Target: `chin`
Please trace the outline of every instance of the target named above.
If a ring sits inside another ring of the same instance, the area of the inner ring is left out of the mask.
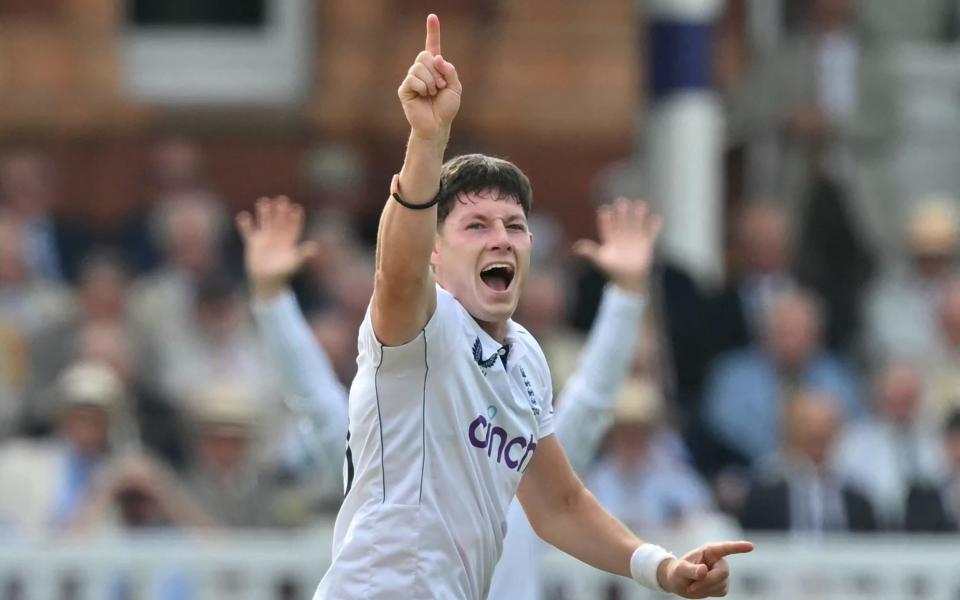
[[[496,322],[504,322],[511,318],[515,311],[517,302],[513,299],[509,304],[505,303],[495,303],[480,301],[476,302],[473,306],[467,306],[468,312],[478,321],[495,323]]]

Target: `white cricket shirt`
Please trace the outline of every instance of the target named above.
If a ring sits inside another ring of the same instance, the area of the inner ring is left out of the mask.
[[[438,286],[436,311],[419,336],[403,346],[385,347],[376,340],[368,310],[358,337],[358,372],[350,389],[346,496],[335,524],[332,564],[319,586],[313,600],[432,599],[485,599],[506,531],[506,512],[539,440],[553,432],[551,377],[540,346],[524,328],[509,320],[506,343],[502,345],[485,333],[455,298]]]

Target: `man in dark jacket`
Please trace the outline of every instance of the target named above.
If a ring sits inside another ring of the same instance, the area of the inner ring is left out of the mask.
[[[871,531],[876,529],[874,510],[865,497],[849,487],[832,472],[829,466],[829,457],[840,423],[835,401],[817,393],[802,391],[793,396],[784,409],[784,447],[781,453],[770,460],[763,473],[751,490],[741,517],[744,529],[786,531],[815,537],[829,532],[840,531]]]

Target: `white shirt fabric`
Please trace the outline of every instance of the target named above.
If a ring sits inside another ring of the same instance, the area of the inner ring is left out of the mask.
[[[576,369],[558,400],[560,410],[555,420],[556,433],[575,471],[582,473],[590,463],[603,436],[611,423],[616,396],[632,362],[639,334],[645,301],[642,296],[608,286]],[[286,394],[294,402],[290,407],[312,424],[313,442],[309,446],[318,464],[342,462],[346,422],[346,394],[338,383],[325,355],[313,337],[292,293],[287,291],[268,303],[254,303],[254,312],[272,362],[277,369]],[[539,572],[544,544],[533,531],[519,502],[515,499],[509,508],[504,549],[495,570],[488,597],[493,599],[538,600],[542,597]]]
[[[530,333],[512,321],[508,321],[505,362],[498,353],[503,346],[486,334],[454,297],[438,286],[436,311],[421,333],[413,341],[398,347],[385,347],[375,338],[369,311],[360,329],[358,341],[358,371],[350,391],[347,478],[348,491],[334,527],[333,563],[317,589],[314,600],[393,599],[398,598],[485,599],[506,531],[507,510],[539,440],[553,433],[551,377],[542,352]]]

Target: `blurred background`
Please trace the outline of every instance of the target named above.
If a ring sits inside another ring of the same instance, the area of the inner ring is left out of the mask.
[[[605,280],[569,254],[571,241],[594,234],[594,208],[619,196],[647,198],[667,217],[632,384],[624,390],[612,430],[585,480],[598,498],[634,529],[675,549],[720,531],[764,540],[753,555],[735,559],[734,598],[960,598],[960,279],[960,3],[955,0],[562,0],[436,0],[0,0],[0,600],[80,598],[309,598],[329,559],[330,527],[342,494],[339,465],[318,460],[302,439],[253,324],[232,217],[262,195],[288,194],[309,209],[309,234],[323,249],[293,286],[314,333],[346,386],[355,370],[356,334],[372,290],[372,247],[390,176],[400,168],[408,129],[394,91],[422,43],[424,15],[432,10],[442,18],[444,56],[456,64],[466,89],[448,154],[484,151],[515,161],[534,186],[534,269],[517,319],[539,337],[561,390],[595,315]],[[634,598],[642,594],[550,554],[546,571],[548,598]]]

